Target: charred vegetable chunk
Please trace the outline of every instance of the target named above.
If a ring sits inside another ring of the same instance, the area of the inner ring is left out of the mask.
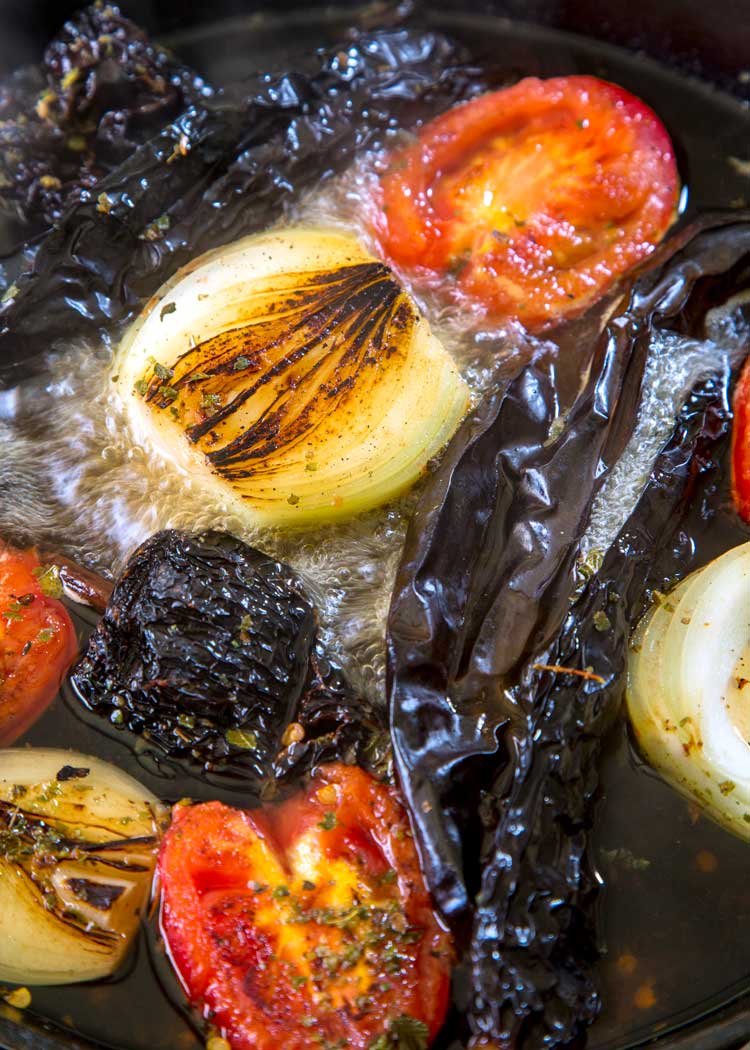
[[[316,647],[316,614],[299,578],[290,569],[227,534],[166,531],[146,541],[132,557],[71,679],[86,708],[139,735],[168,756],[190,759],[210,770],[224,768],[249,777],[268,778],[277,757],[284,768],[289,765],[288,745],[296,746],[297,754],[311,748],[317,754],[328,745],[343,748],[356,718],[367,720],[369,709],[364,702],[355,704],[335,672],[321,665],[321,655]],[[299,724],[301,735],[289,729]]]
[[[391,1047],[426,1047],[441,1025],[447,1007],[452,951],[450,937],[435,917],[422,877],[406,814],[393,791],[359,769],[336,764],[321,766],[308,788],[280,804],[244,812],[216,802],[177,808],[161,854],[162,927],[173,961],[193,1004],[209,1011],[214,1025],[223,1029],[233,1050],[305,1050],[312,1045],[370,1050]],[[413,1041],[390,1039],[399,1032],[413,1035]]]
[[[91,195],[96,183],[182,110],[208,93],[200,78],[163,49],[152,43],[138,27],[121,15],[117,7],[99,1],[68,22],[46,50],[41,67],[11,76],[0,87],[0,208],[34,229],[58,222],[65,208]]]

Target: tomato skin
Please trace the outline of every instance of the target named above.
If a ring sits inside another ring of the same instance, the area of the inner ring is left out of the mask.
[[[177,808],[160,854],[161,925],[170,954],[191,1002],[203,1009],[236,1050],[305,1050],[313,1044],[367,1049],[393,1019],[406,1015],[426,1023],[433,1038],[447,1013],[452,952],[449,936],[436,920],[421,874],[406,815],[392,790],[357,768],[334,764],[319,768],[308,789],[288,800],[253,811],[240,811],[216,802]]]
[[[41,564],[33,551],[18,551],[0,544],[0,747],[10,746],[33,724],[58,692],[62,678],[78,651],[74,627],[64,606],[56,599],[45,595],[34,569],[41,571]]]
[[[733,399],[733,421],[731,454],[732,470],[732,489],[736,508],[743,521],[750,524],[750,357],[745,363],[736,386]]]
[[[580,313],[604,293],[613,281],[652,252],[675,217],[680,188],[673,148],[666,130],[650,108],[620,87],[587,75],[542,79],[531,78],[455,107],[423,127],[414,143],[392,154],[380,185],[381,200],[374,226],[386,258],[419,285],[435,286],[448,278],[453,299],[497,323],[517,318],[532,332]]]

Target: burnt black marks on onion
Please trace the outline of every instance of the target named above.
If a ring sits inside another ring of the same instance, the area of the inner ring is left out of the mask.
[[[97,882],[86,878],[70,878],[65,881],[74,896],[79,899],[99,910],[106,913],[125,891],[125,887],[121,886]]]
[[[7,865],[12,864],[18,875],[28,881],[34,893],[42,896],[45,906],[63,925],[81,930],[94,942],[113,945],[119,943],[121,935],[118,931],[95,926],[89,917],[78,916],[68,900],[62,900],[55,881],[55,874],[61,864],[85,866],[86,877],[69,876],[64,881],[74,898],[90,904],[105,915],[122,895],[126,887],[108,882],[116,872],[139,876],[148,872],[150,868],[134,859],[133,854],[146,850],[153,851],[157,844],[156,836],[145,835],[96,841],[102,829],[92,826],[92,839],[87,838],[85,818],[76,827],[75,838],[70,833],[70,827],[25,809],[20,801],[10,802],[0,801],[0,854]],[[55,790],[54,785],[47,785],[46,790],[50,798]]]
[[[623,449],[637,411],[644,346],[658,329],[673,329],[695,339],[706,336],[706,311],[750,285],[750,222],[723,217],[694,224],[662,247],[629,286],[598,340],[590,381],[565,413],[565,428],[549,442],[547,433],[557,388],[570,378],[535,365],[524,370],[506,390],[489,398],[465,424],[427,488],[410,528],[389,618],[389,674],[393,744],[404,793],[409,801],[433,893],[461,938],[469,922],[473,1000],[467,1015],[474,1040],[528,1048],[579,1045],[601,1005],[591,970],[596,957],[592,910],[597,888],[588,846],[602,738],[619,709],[629,628],[644,606],[648,565],[656,558],[655,587],[695,567],[695,557],[680,560],[696,534],[727,548],[748,536],[738,523],[716,531],[717,516],[729,517],[729,490],[706,479],[728,453],[725,366],[687,402],[671,442],[658,460],[647,489],[604,562],[572,607],[571,555],[577,548],[596,486]],[[572,668],[586,677],[557,672],[551,668]],[[570,462],[562,453],[568,447],[577,451]]]
[[[83,767],[74,767],[69,765],[65,765],[60,769],[56,775],[56,781],[65,782],[74,779],[85,779],[89,774],[91,769]]]
[[[397,352],[414,318],[413,307],[387,267],[377,261],[309,274],[284,274],[267,285],[253,288],[253,316],[250,322],[206,340],[183,354],[171,369],[156,365],[145,389],[145,399],[158,410],[170,412],[178,405],[178,418],[204,417],[186,427],[186,437],[201,449],[216,472],[234,481],[273,470],[273,465],[263,462],[280,450],[291,449],[314,436],[338,406],[363,386],[358,380],[365,371],[370,382],[378,381],[377,365]],[[241,424],[239,410],[252,407],[253,397],[259,400],[257,422]],[[169,387],[163,385],[167,372]]]
[[[153,536],[134,553],[82,658],[72,673],[72,683],[86,708],[107,720],[115,733],[119,728],[139,737],[139,751],[150,750],[230,781],[236,778],[244,789],[273,794],[277,783],[328,757],[366,760],[373,748],[379,753],[382,729],[367,703],[352,694],[337,669],[324,656],[317,640],[317,616],[302,584],[292,570],[222,532],[194,534],[170,531]],[[290,725],[300,729],[290,737]]]

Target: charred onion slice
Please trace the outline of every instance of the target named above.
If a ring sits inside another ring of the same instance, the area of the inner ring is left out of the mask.
[[[216,802],[175,809],[173,825],[166,835],[159,864],[162,893],[162,927],[171,957],[190,999],[225,1034],[233,1050],[305,1050],[313,1045],[370,1050],[376,1047],[426,1047],[439,1028],[447,1008],[452,952],[450,939],[435,917],[422,878],[408,819],[393,790],[357,768],[334,764],[321,766],[309,787],[283,803],[245,812]]]
[[[451,437],[467,405],[467,391],[453,363],[390,270],[347,235],[299,227],[250,237],[203,256],[176,276],[151,303],[125,339],[115,369],[138,439],[154,445],[166,459],[196,476],[253,523],[303,524],[350,515],[384,502],[409,486]]]
[[[75,631],[67,611],[58,599],[63,593],[62,583],[55,567],[42,565],[33,551],[14,550],[0,543],[0,747],[10,746],[34,723],[57,693],[62,679],[77,650]]]
[[[709,815],[745,839],[750,840],[750,554],[750,542],[733,549],[684,579],[668,596],[661,598],[640,624],[633,639],[629,658],[627,704],[636,740],[649,762],[682,792],[694,799]]]
[[[106,977],[116,969],[136,932],[139,916],[148,898],[160,837],[160,822],[164,815],[157,800],[137,782],[113,766],[87,755],[53,749],[14,749],[0,752],[0,980],[33,985],[67,984]]]
[[[385,256],[417,283],[452,287],[452,296],[461,305],[472,305],[497,322],[516,318],[532,331],[582,312],[619,276],[654,250],[676,215],[679,183],[673,148],[663,124],[647,105],[620,87],[587,75],[541,79],[531,78],[455,107],[425,126],[412,143],[391,155],[382,183],[376,225]]]

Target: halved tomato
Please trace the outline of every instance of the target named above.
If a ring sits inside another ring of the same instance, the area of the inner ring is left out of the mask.
[[[190,999],[237,1050],[306,1050],[310,1047],[384,1048],[402,1043],[425,1048],[442,1023],[447,1007],[452,954],[450,938],[435,917],[423,881],[407,817],[393,790],[357,768],[334,764],[320,768],[306,791],[286,801],[252,811],[240,811],[216,802],[176,808],[161,854],[162,928],[171,956]]]
[[[456,107],[425,126],[410,145],[393,153],[380,185],[381,195],[375,223],[383,252],[395,266],[417,283],[434,286],[446,280],[456,301],[477,307],[492,322],[518,318],[530,330],[538,330],[578,313],[602,295],[612,282],[653,250],[677,214],[679,183],[673,148],[664,126],[648,106],[620,87],[587,75],[543,79],[529,78]]]
[[[0,545],[0,746],[8,747],[29,728],[55,696],[65,672],[77,653],[75,630],[65,607],[51,593],[47,583],[52,577],[40,563],[33,551],[19,551]]]
[[[750,357],[745,363],[734,392],[733,403],[733,421],[731,454],[732,466],[732,487],[735,505],[741,517],[745,522],[750,523]]]

